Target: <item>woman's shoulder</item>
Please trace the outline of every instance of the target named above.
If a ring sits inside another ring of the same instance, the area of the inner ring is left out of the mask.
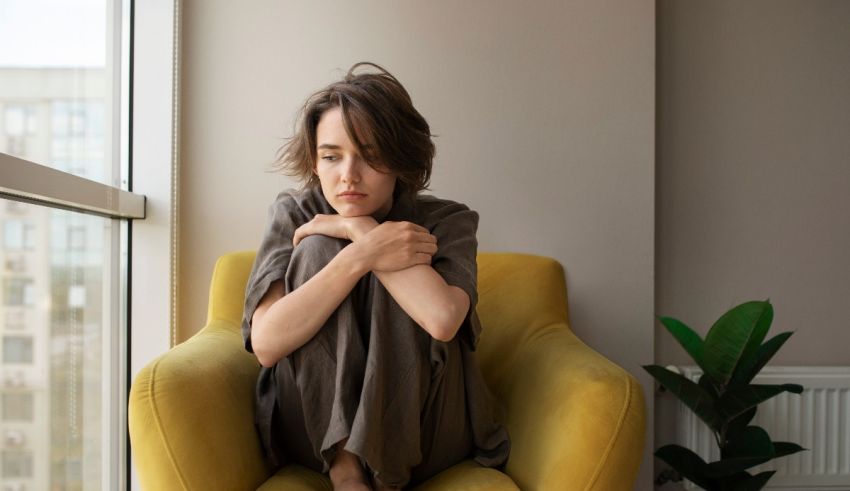
[[[456,218],[467,218],[472,220],[477,223],[479,214],[464,203],[450,199],[442,198],[433,195],[419,194],[417,197],[417,208],[426,221],[434,224],[451,217]]]
[[[440,210],[445,208],[449,208],[457,210],[470,210],[469,206],[461,202],[449,199],[437,197],[437,196],[426,194],[419,194],[416,196],[417,204],[420,209],[429,211]]]

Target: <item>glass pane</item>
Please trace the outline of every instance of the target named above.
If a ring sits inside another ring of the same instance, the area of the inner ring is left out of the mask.
[[[18,157],[121,188],[121,178],[113,152],[118,146],[115,103],[119,87],[115,86],[115,74],[121,72],[112,59],[113,31],[118,28],[112,21],[112,3],[105,0],[0,0],[0,151]]]
[[[121,227],[120,221],[0,199],[0,274],[2,289],[0,309],[0,433],[3,439],[0,467],[0,489],[53,490],[93,490],[110,488],[104,479],[108,448],[103,443],[109,436],[111,415],[107,414],[112,386],[123,371],[116,367],[110,352],[116,338],[114,295],[117,273],[114,266],[117,252],[115,227]]]

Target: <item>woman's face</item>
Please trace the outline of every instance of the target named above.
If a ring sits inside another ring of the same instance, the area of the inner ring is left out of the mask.
[[[316,147],[317,160],[314,171],[318,176],[324,196],[339,215],[347,217],[370,215],[379,220],[386,216],[393,204],[392,196],[396,181],[395,174],[380,172],[369,165],[366,158],[360,154],[345,130],[341,109],[337,107],[323,113],[317,126],[316,135],[317,149]]]

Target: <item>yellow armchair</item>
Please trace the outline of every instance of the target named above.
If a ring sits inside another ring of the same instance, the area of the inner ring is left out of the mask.
[[[521,254],[483,253],[478,255],[479,297],[478,311],[483,327],[477,357],[486,380],[499,404],[499,415],[510,433],[512,449],[503,473],[466,460],[418,486],[417,490],[566,490],[607,491],[632,489],[642,455],[645,433],[645,405],[640,385],[632,375],[588,347],[569,329],[565,278],[560,264],[549,258]],[[222,255],[214,268],[206,326],[193,337],[154,360],[139,373],[132,384],[129,403],[129,427],[133,456],[144,490],[331,490],[330,481],[324,476],[292,463],[275,472],[265,466],[253,424],[254,387],[260,364],[244,350],[239,329],[246,283],[254,258],[253,251]]]

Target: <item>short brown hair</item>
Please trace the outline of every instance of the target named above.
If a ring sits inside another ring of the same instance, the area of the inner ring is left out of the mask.
[[[396,193],[415,194],[428,187],[435,150],[428,123],[414,107],[408,93],[398,80],[381,66],[368,62],[360,62],[351,67],[343,80],[333,83],[309,97],[300,111],[294,135],[280,148],[274,167],[287,175],[299,178],[307,186],[319,186],[319,179],[313,172],[317,157],[316,146],[316,129],[322,114],[328,110],[340,107],[346,131],[361,155],[371,159],[368,164],[379,170],[394,172],[398,177],[396,184]],[[378,69],[378,73],[353,73],[360,66],[370,66]],[[374,145],[376,152],[365,152],[364,147],[370,143]]]

